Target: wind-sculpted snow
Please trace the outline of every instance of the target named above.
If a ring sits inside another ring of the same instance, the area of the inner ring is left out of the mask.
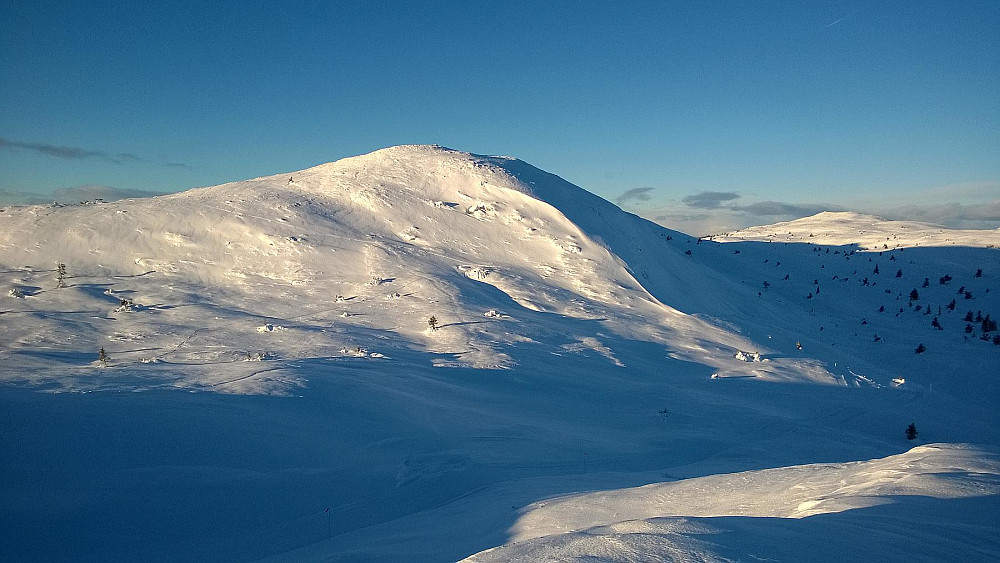
[[[933,444],[881,459],[849,463],[804,465],[731,474],[722,474],[626,489],[595,492],[545,500],[526,507],[512,530],[510,544],[469,557],[465,561],[567,560],[587,555],[610,561],[687,559],[693,560],[728,561],[726,550],[713,542],[712,535],[746,533],[717,519],[721,517],[800,519],[894,503],[902,497],[917,496],[941,499],[966,499],[1000,494],[1000,462],[989,453],[957,445]],[[911,543],[904,525],[891,548],[882,544],[886,538],[849,537],[853,550],[863,549],[871,555],[888,548],[898,560],[929,557],[924,543],[956,542],[947,529],[928,532],[938,537]],[[780,545],[780,526],[771,525],[773,538],[758,539],[739,559],[769,558],[780,552],[806,554],[805,546],[791,550]],[[979,554],[990,559],[1000,556],[1000,545],[993,544],[991,551]],[[968,514],[969,519],[990,517],[984,514]],[[947,527],[948,522],[944,519],[937,523]]]

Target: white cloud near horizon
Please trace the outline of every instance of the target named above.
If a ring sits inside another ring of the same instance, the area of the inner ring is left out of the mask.
[[[641,187],[627,190],[613,200],[616,203],[620,206],[625,205],[633,201],[648,201],[652,199],[651,193],[655,189],[651,187]]]
[[[739,199],[740,195],[734,192],[714,192],[707,191],[683,197],[681,201],[686,205],[690,207],[705,209],[713,209],[721,207],[723,203]]]

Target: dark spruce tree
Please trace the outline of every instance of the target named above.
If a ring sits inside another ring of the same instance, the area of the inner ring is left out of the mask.
[[[911,422],[907,427],[905,431],[905,435],[907,440],[913,440],[917,438],[918,432],[914,423]]]

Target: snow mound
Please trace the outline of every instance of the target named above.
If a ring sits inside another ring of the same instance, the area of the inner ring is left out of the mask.
[[[701,519],[721,517],[799,519],[881,505],[909,495],[951,500],[1000,494],[1000,461],[993,455],[967,445],[933,444],[914,448],[905,453],[868,461],[832,464],[814,464],[709,476],[628,489],[579,494],[537,502],[525,508],[511,531],[510,543],[470,557],[464,561],[510,561],[546,558],[567,559],[584,555],[615,561],[689,558],[726,561],[710,542],[699,540],[698,536],[721,533],[722,526],[700,525]],[[792,552],[808,558],[808,546],[800,546]]]

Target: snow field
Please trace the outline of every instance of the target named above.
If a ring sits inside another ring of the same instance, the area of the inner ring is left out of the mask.
[[[999,316],[994,280],[1000,270],[992,232],[958,232],[841,213],[701,242],[642,220],[548,173],[508,157],[483,157],[436,147],[397,147],[304,170],[155,198],[93,205],[4,208],[0,215],[0,412],[4,507],[0,527],[21,540],[2,546],[1,559],[455,560],[498,546],[477,556],[481,560],[557,558],[744,560],[749,557],[836,559],[845,552],[860,558],[905,539],[899,559],[944,554],[963,559],[997,558],[996,525],[982,516],[997,510],[995,448],[998,346],[966,335],[959,320],[969,309]],[[917,443],[906,442],[901,431],[913,420],[921,431]],[[801,549],[824,542],[835,547],[805,554]],[[874,246],[884,237],[898,243],[891,250]]]

